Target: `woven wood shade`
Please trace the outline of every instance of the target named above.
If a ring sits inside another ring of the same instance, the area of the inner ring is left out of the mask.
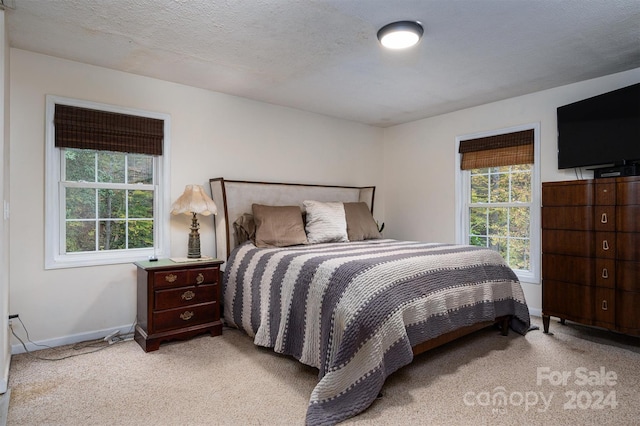
[[[162,155],[164,132],[164,120],[145,117],[116,113],[66,105],[56,104],[54,120],[55,128],[55,146],[61,148],[70,148],[100,150],[152,155]]]
[[[534,130],[531,129],[522,131],[492,136],[461,141],[458,153],[462,154],[461,169],[465,170],[521,164],[534,164]]]

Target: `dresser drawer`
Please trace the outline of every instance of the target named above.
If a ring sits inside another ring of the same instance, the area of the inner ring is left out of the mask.
[[[188,327],[194,325],[210,322],[217,320],[216,315],[216,302],[208,303],[159,311],[153,312],[153,318],[157,332]]]
[[[155,288],[165,287],[169,287],[182,286],[187,285],[187,280],[188,270],[172,270],[174,271],[162,272],[156,272],[153,277],[154,285]]]
[[[549,280],[586,285],[591,285],[594,279],[594,271],[592,258],[588,257],[570,256],[543,253],[542,276],[543,280]]]
[[[557,182],[545,183],[542,188],[542,204],[544,207],[553,206],[590,206],[594,204],[593,185],[592,181],[568,181],[566,182]]]
[[[592,206],[564,206],[560,207],[546,207],[542,209],[542,227],[545,229],[570,230],[592,230],[594,226],[594,210]],[[612,220],[615,227],[615,219]]]
[[[640,205],[632,205],[618,208],[616,220],[616,230],[619,232],[640,232]]]
[[[636,336],[640,336],[640,309],[637,308],[640,306],[640,292],[628,292],[618,290],[616,294],[616,324],[619,330],[627,334],[631,334]]]
[[[595,186],[595,205],[616,205],[616,186],[615,182],[611,182],[605,183],[598,182]]]
[[[156,272],[154,275],[154,288],[171,287],[180,287],[190,285],[197,285],[209,283],[217,283],[219,268],[213,267],[211,268],[200,268],[184,270],[176,270],[164,272]]]
[[[621,232],[617,234],[617,258],[620,260],[636,261],[636,262],[640,261],[640,233],[629,233]]]
[[[545,254],[558,254],[574,256],[593,257],[595,252],[594,243],[594,233],[585,231],[553,230],[542,229],[542,252]]]
[[[617,186],[617,205],[640,205],[640,180],[637,176],[633,178],[627,178],[625,182],[619,182]]]
[[[595,257],[599,258],[616,259],[616,244],[617,234],[614,232],[596,232],[595,235],[596,239],[595,244]]]
[[[595,206],[595,224],[594,228],[598,231],[605,231],[612,232],[616,231],[616,206]]]
[[[162,310],[209,302],[217,299],[217,284],[204,284],[197,286],[188,286],[184,287],[158,290],[155,291],[154,306],[154,310]]]
[[[590,325],[594,304],[594,294],[592,286],[587,286],[571,283],[567,283],[550,280],[543,280],[543,315],[553,315],[579,322],[584,322]]]
[[[616,282],[616,259],[595,258],[595,284],[600,287],[615,288]]]
[[[613,289],[596,287],[595,291],[594,306],[594,325],[607,328],[615,328],[615,314],[616,310],[615,301],[615,290]]]
[[[617,279],[617,286],[618,290],[640,292],[640,262],[628,261],[621,261],[619,260],[616,265]]]
[[[197,269],[193,269],[188,271],[188,275],[187,284],[190,285],[197,284],[195,285],[206,284],[213,284],[218,282],[219,268],[199,268]]]

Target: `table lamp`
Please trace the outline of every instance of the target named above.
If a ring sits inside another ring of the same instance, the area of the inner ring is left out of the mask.
[[[213,201],[204,191],[201,185],[186,185],[184,193],[171,205],[171,214],[192,214],[191,231],[189,235],[188,248],[188,258],[193,259],[201,259],[200,244],[199,226],[196,214],[201,214],[207,216],[211,214],[217,214],[217,207]]]

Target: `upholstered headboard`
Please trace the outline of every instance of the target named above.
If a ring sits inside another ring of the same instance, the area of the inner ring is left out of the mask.
[[[362,187],[287,183],[273,183],[248,181],[226,180],[222,178],[211,178],[210,183],[212,197],[218,208],[218,212],[215,218],[216,246],[216,257],[226,260],[236,244],[233,224],[243,213],[252,213],[252,204],[260,204],[278,206],[284,206],[297,205],[303,208],[303,200],[313,200],[327,202],[365,202],[373,213],[375,186]]]

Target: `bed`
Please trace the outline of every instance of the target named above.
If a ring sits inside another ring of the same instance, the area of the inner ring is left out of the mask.
[[[217,257],[226,260],[223,282],[223,311],[226,324],[243,330],[256,344],[290,356],[319,370],[319,381],[310,397],[306,418],[308,425],[333,424],[356,415],[366,409],[379,395],[386,377],[413,360],[415,355],[485,327],[497,324],[504,335],[510,328],[523,335],[529,329],[529,313],[520,284],[515,274],[495,251],[472,246],[384,239],[373,216],[375,187],[363,187],[252,182],[216,178],[209,180],[213,199],[220,208],[215,220]]]

